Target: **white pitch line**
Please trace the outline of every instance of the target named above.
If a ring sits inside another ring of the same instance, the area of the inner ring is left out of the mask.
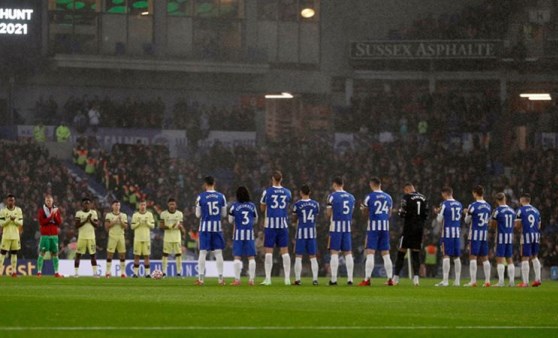
[[[157,330],[172,331],[228,331],[232,330],[237,331],[284,331],[307,330],[320,330],[324,331],[333,330],[424,330],[445,330],[449,329],[470,330],[514,330],[518,329],[529,330],[536,330],[547,329],[557,330],[558,326],[287,326],[283,327],[277,326],[223,326],[219,327],[197,326],[138,327],[138,326],[121,327],[107,326],[86,326],[78,327],[74,326],[72,327],[0,327],[0,331],[153,331]]]

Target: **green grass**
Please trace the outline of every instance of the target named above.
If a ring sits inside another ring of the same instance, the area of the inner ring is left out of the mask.
[[[327,279],[321,279],[318,287],[311,286],[311,280],[305,279],[300,287],[282,285],[282,280],[275,278],[273,286],[218,287],[215,279],[208,279],[203,287],[193,286],[194,280],[169,278],[164,280],[69,278],[64,279],[23,277],[15,279],[0,276],[0,337],[51,337],[70,336],[91,337],[150,336],[229,337],[233,336],[252,337],[347,337],[382,336],[429,337],[433,336],[496,337],[556,336],[558,332],[558,282],[546,281],[541,288],[435,288],[433,280],[421,280],[421,287],[412,287],[407,279],[395,287],[385,287],[376,279],[371,287],[326,286]],[[157,327],[149,332],[140,328]]]

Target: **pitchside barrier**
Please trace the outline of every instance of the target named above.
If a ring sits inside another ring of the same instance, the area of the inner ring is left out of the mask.
[[[37,274],[37,260],[23,260],[18,260],[17,273],[24,276],[33,275]],[[182,261],[182,268],[183,271],[182,276],[189,277],[194,277],[198,275],[198,265],[197,261]],[[61,259],[59,266],[59,273],[65,276],[74,276],[74,261]],[[90,260],[84,259],[80,263],[79,276],[93,276]],[[216,261],[206,261],[206,277],[218,277],[216,265]],[[224,261],[224,277],[234,277],[233,261]],[[54,273],[51,260],[45,260],[43,268],[43,275],[53,275]],[[106,273],[106,260],[97,259],[98,269],[98,275],[103,277]],[[112,276],[121,276],[119,260],[113,258],[112,265]],[[175,261],[169,261],[167,272],[167,276],[171,277],[177,274],[177,267]],[[9,266],[9,260],[6,260],[4,268],[0,270],[0,276],[9,275],[13,272],[10,264]],[[126,260],[125,267],[125,273],[129,278],[133,273],[133,260]],[[157,269],[162,270],[162,260],[150,260],[150,267],[151,271]],[[139,275],[144,277],[145,271],[142,262],[140,260]]]

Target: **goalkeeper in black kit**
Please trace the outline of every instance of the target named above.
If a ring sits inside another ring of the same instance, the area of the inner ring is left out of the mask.
[[[399,250],[397,255],[393,279],[395,285],[399,283],[399,274],[403,267],[405,255],[408,248],[411,250],[411,255],[413,278],[413,285],[419,286],[420,251],[422,247],[423,231],[429,211],[429,206],[427,198],[416,191],[412,183],[406,183],[403,188],[404,194],[399,211],[399,215],[404,221],[403,232],[399,244]]]

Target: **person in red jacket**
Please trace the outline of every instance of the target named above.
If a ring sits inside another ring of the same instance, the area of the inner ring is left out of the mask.
[[[38,271],[37,276],[41,278],[44,259],[46,252],[50,252],[53,263],[55,275],[54,276],[58,278],[62,276],[58,273],[59,265],[58,253],[59,243],[58,236],[59,230],[62,220],[59,208],[54,206],[53,196],[46,194],[44,205],[38,209],[38,219],[41,237],[39,247],[40,251],[37,263],[38,267]]]

